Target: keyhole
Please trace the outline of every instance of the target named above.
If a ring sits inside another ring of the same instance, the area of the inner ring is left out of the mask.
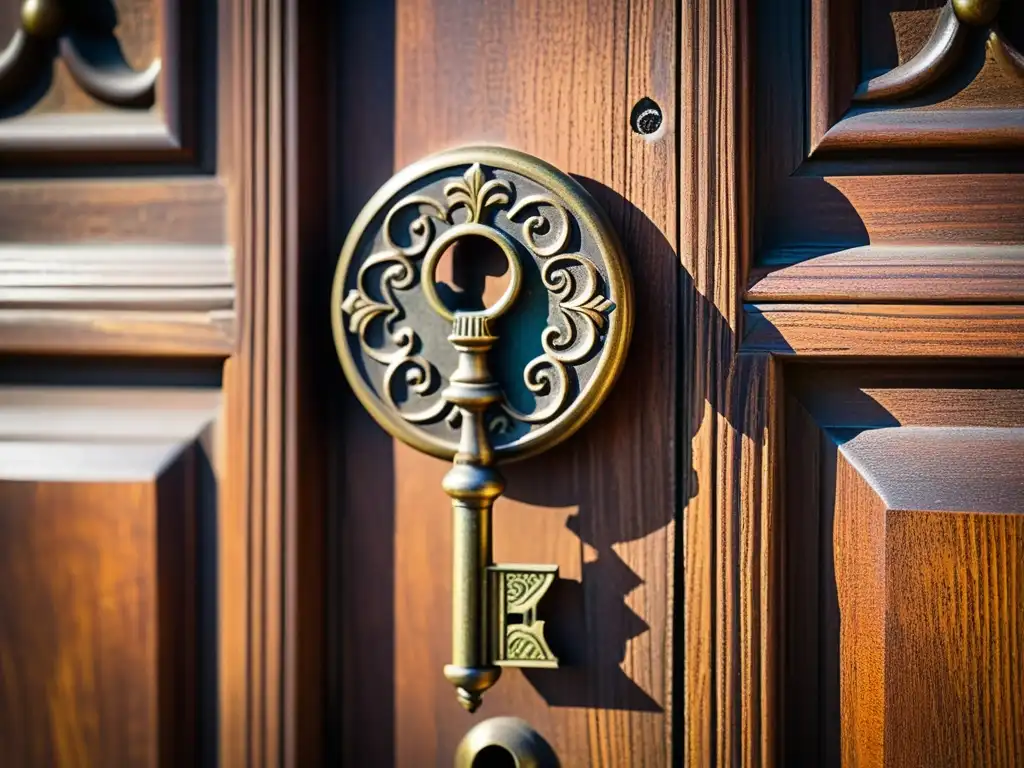
[[[481,750],[473,761],[472,768],[517,768],[517,761],[511,752],[507,749],[498,745],[490,745]]]
[[[480,311],[497,303],[504,293],[510,281],[508,261],[498,245],[485,237],[475,236],[466,236],[455,241],[443,252],[438,262],[436,273],[437,293],[443,303],[452,311]]]

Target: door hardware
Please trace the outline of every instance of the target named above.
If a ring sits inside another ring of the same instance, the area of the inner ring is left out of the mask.
[[[490,513],[506,484],[495,464],[539,453],[570,436],[597,410],[623,366],[632,326],[632,285],[620,245],[601,210],[579,183],[537,158],[501,147],[467,147],[431,156],[397,173],[371,198],[352,226],[339,258],[331,299],[332,326],[339,359],[353,391],[378,423],[395,437],[426,453],[454,462],[442,483],[453,509],[453,658],[444,671],[463,706],[472,713],[505,667],[557,667],[558,661],[548,645],[536,608],[557,577],[557,566],[493,564]],[[504,258],[508,286],[489,307],[453,309],[440,294],[437,277],[439,264],[451,245],[481,239]]]
[[[559,762],[555,752],[545,739],[524,720],[513,717],[495,717],[483,721],[470,729],[456,748],[454,764],[455,768],[485,768],[498,765],[514,765],[518,768],[558,768]]]

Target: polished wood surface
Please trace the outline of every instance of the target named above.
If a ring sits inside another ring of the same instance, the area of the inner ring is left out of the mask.
[[[729,515],[718,514],[723,505],[716,484],[720,432],[729,421],[724,417],[728,369],[738,344],[744,270],[736,268],[750,258],[750,223],[749,69],[744,64],[750,54],[750,30],[741,8],[733,2],[710,0],[680,5],[679,86],[679,258],[681,264],[679,322],[679,487],[680,553],[676,560],[675,649],[682,648],[683,664],[677,664],[675,694],[676,752],[683,765],[732,760],[738,733],[760,728],[761,716],[757,706],[740,707],[735,670],[749,662],[739,644],[728,642],[735,627],[735,605],[719,587],[737,570],[739,551],[722,551],[722,541],[732,541]],[[741,710],[744,716],[739,728],[720,728]]]
[[[784,725],[779,754],[785,764],[816,765],[1014,765],[1021,753],[1020,661],[1013,649],[1020,644],[1021,499],[1019,482],[1024,458],[1019,404],[1024,392],[1019,364],[957,362],[939,371],[927,364],[895,361],[887,364],[814,365],[793,370],[786,383],[784,456],[786,512],[780,542],[783,551],[780,680]]]
[[[463,712],[440,672],[450,653],[450,511],[440,484],[446,464],[374,436],[361,414],[343,414],[336,455],[344,468],[341,537],[342,672],[346,694],[341,723],[341,761],[401,765],[446,765],[470,725],[485,717],[512,713],[525,719],[551,744],[565,765],[667,765],[671,759],[673,682],[672,614],[675,555],[674,393],[678,263],[676,248],[675,8],[671,4],[614,2],[590,11],[581,4],[544,1],[517,5],[409,0],[395,7],[393,115],[385,110],[389,94],[349,106],[345,121],[378,111],[394,128],[391,164],[396,168],[442,148],[469,142],[498,142],[536,155],[575,176],[605,209],[625,245],[634,279],[638,317],[625,373],[591,423],[564,445],[536,459],[507,467],[507,492],[495,507],[494,552],[497,561],[558,563],[562,573],[550,602],[560,607],[549,620],[567,664],[562,669],[527,672],[507,668],[475,717]],[[630,110],[642,96],[654,99],[666,114],[663,131],[649,140],[630,130]],[[355,11],[341,22],[353,37],[368,37],[357,25],[372,14]],[[387,496],[360,490],[370,476]],[[342,179],[349,155],[366,151],[354,143],[342,155]],[[392,171],[378,169],[378,185]]]
[[[1024,140],[1017,66],[1000,56],[1004,31],[1014,32],[1020,19],[1013,3],[1006,3],[993,21],[979,26],[990,35],[998,29],[999,39],[980,48],[969,44],[980,30],[975,30],[950,7],[908,7],[893,4],[839,0],[815,0],[811,4],[811,75],[810,80],[811,154],[835,151],[941,148],[951,150],[969,148],[1006,149],[1019,148]],[[848,29],[864,28],[867,45],[857,46]],[[893,108],[860,112],[850,107],[879,103]],[[896,55],[885,56],[888,48]]]
[[[736,567],[717,587],[716,600],[738,617],[723,641],[727,652],[759,660],[757,685],[717,719],[734,748],[694,764],[795,765],[1010,765],[1021,761],[1019,710],[1007,681],[1024,679],[1024,665],[1011,649],[1019,645],[1018,574],[1009,564],[1019,561],[1019,445],[1006,437],[1020,425],[1021,294],[1024,204],[1018,155],[1024,96],[1013,67],[1005,67],[992,34],[1018,51],[1023,29],[1018,4],[1002,2],[996,22],[968,29],[943,2],[901,3],[884,0],[815,0],[805,17],[800,3],[750,9],[755,42],[750,132],[754,159],[751,251],[745,265],[742,335],[733,374],[737,401],[719,453],[718,497],[742,500],[719,514],[729,517],[729,532],[714,553]],[[948,56],[939,49],[943,23],[958,31]],[[752,710],[774,729],[743,729]],[[959,499],[956,509],[938,504],[943,497]]]
[[[768,265],[752,270],[746,298],[753,303],[772,302],[822,302],[826,303],[875,301],[889,303],[1020,303],[1024,297],[1024,251],[1017,245],[962,245],[954,246],[909,244],[857,246],[796,261],[792,264]]]
[[[0,720],[7,761],[14,765],[263,764],[249,738],[282,730],[276,713],[267,726],[259,710],[283,691],[282,676],[268,679],[253,674],[251,647],[282,658],[254,618],[264,553],[277,547],[279,536],[261,550],[250,549],[251,530],[264,531],[282,509],[251,495],[250,455],[266,448],[275,461],[291,462],[270,415],[249,405],[251,394],[281,359],[238,354],[243,338],[249,349],[281,336],[280,327],[253,313],[253,290],[240,287],[268,261],[268,252],[240,235],[259,160],[244,136],[255,133],[254,103],[267,103],[274,88],[251,79],[256,30],[247,4],[130,0],[72,5],[113,36],[100,57],[110,67],[118,49],[137,72],[160,60],[153,99],[117,105],[72,71],[63,50],[24,80],[0,82],[0,453],[24,471],[30,454],[34,480],[4,482],[4,615],[16,617],[14,630],[5,621],[5,654],[26,670],[11,679]],[[0,46],[7,46],[19,23],[21,2],[0,2]],[[153,440],[176,448],[167,464],[141,465]],[[88,464],[96,469],[89,483],[72,478],[73,469]],[[271,380],[269,397],[285,403],[279,386]]]
[[[0,609],[5,617],[0,634],[0,663],[4,672],[0,695],[0,738],[11,765],[178,765],[199,759],[197,734],[209,730],[198,721],[197,691],[201,690],[199,653],[211,628],[200,616],[198,532],[210,524],[214,469],[211,460],[220,396],[214,390],[152,390],[148,393],[107,388],[1,386],[0,394]]]
[[[153,101],[114,106],[82,86],[60,56],[26,94],[0,87],[0,433],[3,614],[31,619],[0,625],[0,660],[5,666],[0,741],[16,746],[17,764],[40,764],[445,765],[470,724],[496,713],[524,717],[552,744],[564,765],[1011,765],[1022,761],[1020,738],[1020,510],[1012,478],[1019,474],[1024,218],[1020,7],[1005,0],[994,23],[965,30],[947,61],[931,39],[942,14],[940,0],[785,0],[769,7],[744,0],[473,3],[461,0],[329,5],[306,0],[117,0],[115,36],[133,69],[161,58]],[[449,652],[449,532],[442,464],[391,443],[346,392],[327,330],[327,286],[348,221],[394,169],[436,150],[471,141],[499,142],[537,155],[575,175],[609,213],[635,271],[639,317],[627,372],[591,425],[551,454],[508,468],[508,496],[495,512],[495,553],[500,559],[559,563],[563,577],[545,611],[566,667],[551,673],[508,671],[475,718],[460,710],[439,671]],[[646,96],[662,108],[665,128],[651,138],[630,129],[630,109]],[[1,3],[0,46],[16,29],[20,3]],[[193,640],[167,644],[168,627],[182,628]]]
[[[1024,332],[1024,307],[1013,305],[974,305],[846,304],[766,304],[747,305],[744,347],[752,353],[762,351],[778,355],[849,356],[1018,357],[1024,354],[1021,339]]]
[[[836,484],[835,560],[840,622],[840,670],[841,742],[845,764],[904,765],[1015,765],[1024,750],[1024,707],[1017,650],[1024,641],[1024,578],[1019,567],[1024,556],[1024,498],[1016,481],[1024,472],[1024,429],[904,427],[869,430],[841,444]]]
[[[73,5],[71,13],[62,13],[57,0],[35,0],[42,14],[50,11],[60,35],[87,42],[71,49],[61,40],[41,56],[22,56],[2,67],[0,86],[6,96],[0,104],[0,157],[5,165],[59,168],[70,163],[85,165],[166,163],[185,167],[202,163],[210,156],[201,145],[200,114],[210,108],[214,91],[210,89],[211,13],[198,13],[196,0],[129,0]],[[105,94],[116,94],[118,89],[103,89],[102,84],[115,81],[116,73],[142,74],[158,69],[154,85],[140,98],[122,102]],[[6,47],[21,28],[21,2],[9,1],[0,14],[0,45]]]

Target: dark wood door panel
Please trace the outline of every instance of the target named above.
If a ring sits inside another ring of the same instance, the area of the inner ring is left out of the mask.
[[[937,0],[909,3],[895,0],[787,0],[777,7],[752,9],[757,40],[753,89],[754,227],[750,297],[759,301],[1020,302],[1024,280],[1019,213],[1024,200],[1018,149],[1024,139],[1024,86],[1019,51],[1024,44],[1024,18],[1016,2],[973,3],[998,12],[983,19],[967,20],[966,5]],[[884,89],[885,78],[904,86]],[[1019,53],[1004,58],[1004,49]]]
[[[10,440],[0,445],[0,612],[4,617],[0,637],[3,684],[0,694],[0,736],[6,758],[14,765],[191,765],[197,758],[198,713],[196,531],[207,464],[194,438],[180,442],[66,442]]]
[[[0,158],[5,166],[42,167],[61,174],[70,163],[98,166],[133,163],[161,163],[196,167],[213,156],[209,147],[201,147],[200,112],[210,113],[210,80],[201,76],[209,56],[211,13],[198,13],[194,0],[120,0],[116,2],[67,3],[62,0],[44,0],[32,3],[6,2],[0,14],[0,45],[6,50],[0,73]]]
[[[255,117],[257,88],[267,105],[269,55],[256,60],[255,41],[271,34],[255,24],[269,9],[240,2],[201,3],[188,0],[0,2],[0,382],[0,499],[4,554],[0,569],[3,675],[0,738],[10,765],[116,765],[259,764],[263,742],[280,743],[277,697],[284,688],[275,658],[266,677],[248,653],[278,613],[250,611],[250,583],[262,578],[262,550],[249,548],[249,521],[268,512],[266,498],[250,491],[249,477],[270,473],[260,451],[282,453],[262,439],[271,413],[259,403],[275,385],[263,370],[283,347],[282,318],[256,320],[255,297],[267,295],[271,244],[252,235],[272,217],[255,203],[254,178],[271,164],[252,149],[257,121],[265,139],[269,116]]]
[[[1024,756],[1021,647],[1024,540],[1020,478],[1024,473],[1024,438],[1018,405],[1024,391],[1020,367],[996,362],[980,365],[953,362],[939,369],[918,364],[789,367],[786,374],[785,433],[779,460],[784,467],[782,568],[784,593],[780,633],[781,713],[785,723],[781,754],[788,765],[1014,765]]]
[[[675,134],[675,5],[660,2],[536,3],[518,4],[410,0],[397,3],[394,20],[394,78],[372,93],[365,87],[367,42],[383,34],[380,17],[354,6],[339,23],[361,56],[348,58],[341,125],[363,125],[367,114],[385,126],[371,137],[377,169],[370,169],[364,145],[352,141],[341,146],[342,209],[353,214],[391,171],[434,151],[464,143],[493,142],[532,153],[575,176],[605,209],[624,244],[634,279],[638,317],[625,373],[590,425],[549,454],[507,468],[507,492],[495,507],[494,557],[522,562],[556,562],[564,576],[553,588],[548,626],[567,662],[562,670],[506,671],[474,717],[462,711],[440,671],[450,655],[450,506],[440,484],[445,465],[379,436],[358,412],[342,411],[334,436],[340,487],[338,542],[340,616],[337,620],[343,690],[339,752],[346,762],[387,765],[447,765],[463,735],[482,718],[511,713],[528,721],[549,741],[565,765],[667,765],[672,747],[672,580],[674,553],[675,316],[677,301]],[[643,137],[630,128],[630,111],[643,96],[657,101],[665,119],[657,136]],[[376,79],[390,64],[386,50],[372,67]]]

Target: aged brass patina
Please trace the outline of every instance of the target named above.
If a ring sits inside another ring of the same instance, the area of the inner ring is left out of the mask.
[[[358,399],[390,434],[423,451],[454,462],[442,483],[453,508],[453,661],[444,670],[465,709],[473,712],[504,666],[556,667],[558,662],[547,643],[536,608],[558,575],[555,565],[493,565],[490,513],[505,484],[495,462],[536,454],[571,435],[598,408],[622,366],[632,326],[631,284],[619,243],[596,204],[576,181],[537,159],[509,149],[472,146],[432,156],[401,171],[378,191],[358,216],[343,247],[333,286],[331,310],[335,341],[342,367]],[[481,238],[496,248],[507,264],[508,287],[490,307],[453,309],[443,299],[436,279],[439,262],[449,247],[466,238]]]
[[[553,749],[543,737],[524,720],[512,717],[495,717],[481,722],[472,728],[464,737],[457,747],[454,762],[455,768],[478,768],[490,765],[513,765],[517,768],[559,768],[559,761]]]

